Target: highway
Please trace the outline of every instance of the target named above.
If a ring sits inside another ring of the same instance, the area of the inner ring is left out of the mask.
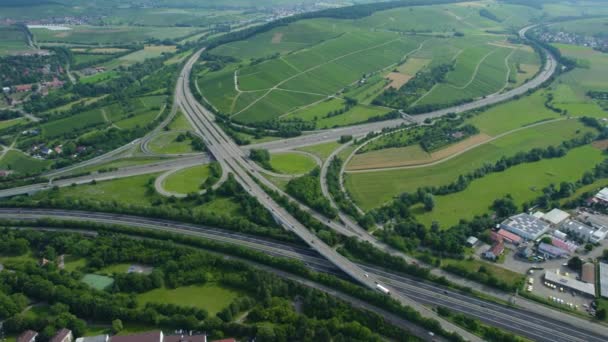
[[[265,179],[255,169],[244,153],[214,122],[214,115],[197,102],[189,88],[189,80],[192,67],[204,50],[200,50],[189,59],[181,73],[178,83],[178,89],[175,101],[180,104],[183,111],[194,128],[204,139],[210,152],[220,164],[225,172],[232,173],[236,179],[249,194],[257,199],[259,203],[270,211],[277,222],[286,229],[292,231],[316,251],[357,282],[371,289],[376,289],[376,285],[381,283],[380,279],[367,274],[359,267],[327,245],[298,221],[267,195],[254,179]],[[408,298],[393,292],[392,298],[416,310],[424,317],[437,319],[445,330],[458,333],[466,339],[472,341],[480,341],[478,337],[451,323],[438,317],[434,312]]]
[[[119,169],[115,171],[105,172],[101,173],[97,172],[82,176],[57,180],[52,180],[47,183],[40,183],[13,188],[0,190],[0,198],[29,194],[30,195],[40,191],[47,190],[53,187],[65,187],[74,184],[86,184],[95,181],[101,181],[110,180],[134,176],[159,172],[210,163],[212,160],[210,156],[206,154],[202,154],[192,157],[188,157],[164,161],[148,164],[132,166]]]
[[[577,317],[572,317],[567,321],[556,320],[522,309],[494,303],[473,297],[469,295],[411,277],[390,273],[379,268],[359,264],[358,266],[370,275],[378,278],[402,295],[414,298],[422,304],[432,306],[444,306],[456,312],[464,313],[490,325],[496,326],[536,341],[588,341],[593,342],[608,340],[608,329],[598,326],[600,330],[587,328],[590,323]],[[273,241],[264,238],[198,225],[135,216],[78,211],[45,209],[0,209],[0,219],[36,219],[48,217],[58,219],[93,222],[133,226],[194,236],[224,243],[233,244],[257,250],[274,256],[291,258],[302,261],[313,270],[344,276],[337,268],[330,264],[312,249],[303,246]]]

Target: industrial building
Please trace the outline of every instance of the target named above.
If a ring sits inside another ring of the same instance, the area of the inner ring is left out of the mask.
[[[560,224],[569,218],[571,216],[568,213],[559,209],[555,208],[541,217],[541,219],[551,224],[552,225],[556,226]]]
[[[568,289],[591,297],[595,297],[595,288],[594,284],[586,283],[566,276],[559,273],[559,271],[553,272],[548,270],[544,275],[544,279],[548,282],[553,284],[560,288]]]
[[[504,229],[526,240],[535,240],[550,229],[549,224],[533,216],[526,213],[522,213],[511,217],[500,224],[500,228]]]
[[[600,286],[600,295],[603,297],[608,298],[608,264],[600,262],[599,265],[599,274],[600,280],[599,278]]]
[[[491,235],[491,239],[496,242],[501,241],[502,241],[516,245],[518,245],[522,242],[522,238],[510,232],[503,229],[501,229],[497,231],[499,232],[492,232]]]
[[[547,258],[563,258],[568,256],[569,254],[568,252],[558,247],[548,244],[544,243],[540,243],[538,247],[538,253],[543,255]]]
[[[593,201],[597,203],[608,204],[608,188],[603,188],[594,196]]]
[[[582,221],[591,226],[594,231],[589,238],[589,241],[596,243],[601,241],[601,240],[605,239],[608,234],[608,220],[606,216],[600,215],[596,215],[588,213],[585,213],[579,216],[582,220]]]
[[[595,266],[593,263],[587,262],[582,265],[581,280],[586,283],[595,284]]]
[[[578,221],[572,220],[567,220],[558,228],[562,231],[567,232],[583,240],[588,241],[590,240],[594,232],[593,228],[585,224]]]

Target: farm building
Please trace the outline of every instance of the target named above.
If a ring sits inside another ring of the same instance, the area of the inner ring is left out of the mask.
[[[600,291],[600,295],[603,297],[608,298],[608,264],[600,262],[599,264],[599,268],[600,272],[599,271]]]
[[[540,243],[538,247],[538,252],[546,257],[551,258],[559,258],[566,257],[570,254],[568,252],[562,249],[552,245],[544,243]]]
[[[556,226],[563,222],[571,216],[566,212],[556,208],[542,216],[542,220],[543,220],[555,226]]]
[[[595,265],[592,263],[587,262],[582,265],[581,280],[586,283],[595,284]]]
[[[548,271],[544,275],[544,279],[548,282],[560,287],[566,288],[571,290],[591,297],[595,297],[595,285],[587,283],[573,279],[559,273],[559,271],[554,272]]]
[[[543,221],[531,215],[523,213],[511,217],[501,223],[500,227],[526,240],[536,240],[549,229],[549,225]]]

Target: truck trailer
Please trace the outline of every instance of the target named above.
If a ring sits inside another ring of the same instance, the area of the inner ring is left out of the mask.
[[[390,295],[390,291],[385,287],[379,284],[376,284],[376,288],[381,292],[387,295]]]

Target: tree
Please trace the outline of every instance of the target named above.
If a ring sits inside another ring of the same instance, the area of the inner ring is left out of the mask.
[[[551,237],[546,236],[542,238],[541,241],[542,243],[551,244],[552,242],[552,241]]]
[[[423,203],[426,211],[431,211],[434,209],[435,205],[435,201],[433,195],[429,193],[426,193],[423,198]]]
[[[120,319],[116,319],[112,321],[112,330],[114,334],[116,334],[121,331],[123,330],[123,324],[121,320]]]
[[[585,246],[585,250],[588,252],[592,251],[594,247],[591,243],[587,243]]]
[[[579,257],[575,256],[568,261],[568,267],[573,270],[579,272],[581,271],[582,266],[583,262],[582,261]]]
[[[508,195],[504,198],[495,200],[491,208],[495,210],[497,216],[503,218],[512,215],[517,212],[517,207],[514,202],[511,196]]]

